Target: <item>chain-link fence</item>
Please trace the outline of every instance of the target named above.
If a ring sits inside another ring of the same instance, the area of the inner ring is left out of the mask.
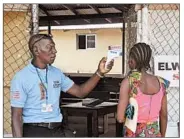
[[[4,4],[4,33],[4,112],[4,134],[12,133],[11,132],[11,119],[10,98],[10,82],[15,73],[24,67],[27,63],[30,58],[30,55],[28,49],[28,40],[30,36],[30,26],[31,16],[30,5],[28,4]]]
[[[156,4],[154,5],[150,5],[148,6],[149,12],[149,26],[150,32],[149,36],[150,40],[149,41],[151,46],[153,50],[153,56],[158,55],[179,55],[179,22],[180,18],[179,13],[179,5],[175,4]],[[169,114],[168,121],[171,122],[179,122],[179,88],[173,88],[173,87],[168,89],[168,116]]]

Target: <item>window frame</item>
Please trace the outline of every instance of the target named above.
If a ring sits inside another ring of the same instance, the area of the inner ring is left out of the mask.
[[[77,43],[78,47],[77,45],[77,50],[85,50],[96,49],[96,39],[97,37],[96,36],[98,35],[94,34],[77,34]],[[89,36],[94,36],[95,38],[95,47],[93,48],[88,48],[87,45],[87,37]],[[81,35],[85,35],[85,42],[86,40],[85,45],[85,49],[80,49],[79,46],[79,36],[83,36]]]

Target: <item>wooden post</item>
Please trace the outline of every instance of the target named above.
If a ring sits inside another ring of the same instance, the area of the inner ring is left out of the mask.
[[[148,8],[146,4],[145,4],[143,8],[142,9],[142,17],[141,15],[142,21],[142,35],[141,42],[149,43],[148,42],[148,37],[149,33],[148,26]]]
[[[38,4],[32,4],[32,35],[38,34],[39,32],[39,14],[38,16],[39,11]]]

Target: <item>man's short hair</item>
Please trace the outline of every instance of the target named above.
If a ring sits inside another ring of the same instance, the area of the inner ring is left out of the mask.
[[[52,36],[47,34],[37,34],[32,36],[31,36],[29,40],[29,44],[28,42],[30,52],[33,53],[33,49],[35,44],[43,39],[48,39],[53,41],[52,38]]]

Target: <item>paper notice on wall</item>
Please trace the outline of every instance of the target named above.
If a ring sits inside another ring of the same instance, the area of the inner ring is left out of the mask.
[[[177,55],[160,55],[158,56],[154,56],[154,69],[155,75],[160,76],[170,81],[170,87],[179,87],[179,79],[180,81],[179,72],[180,67],[179,60],[179,56]]]
[[[108,64],[111,60],[116,58],[122,56],[122,46],[110,46],[108,47],[107,60],[105,66],[105,67],[107,70],[107,66]]]

